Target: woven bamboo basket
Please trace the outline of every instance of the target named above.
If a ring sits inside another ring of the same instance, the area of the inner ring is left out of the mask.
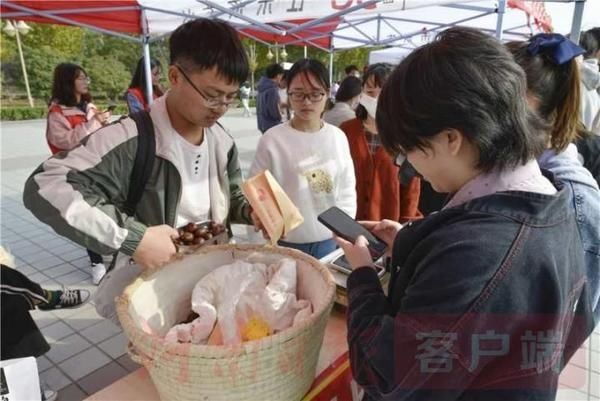
[[[328,269],[312,257],[288,248],[248,245],[214,245],[200,248],[194,252],[183,255],[160,269],[146,273],[129,286],[117,300],[117,312],[124,330],[130,341],[129,352],[133,359],[147,368],[162,400],[213,400],[234,401],[299,400],[309,389],[313,381],[326,326],[335,297],[335,284]],[[192,290],[199,279],[214,269],[238,259],[250,259],[257,262],[272,263],[284,257],[290,257],[298,261],[297,294],[299,298],[311,300],[314,312],[305,322],[260,340],[247,342],[235,347],[166,343],[162,338],[172,326],[185,319],[190,311],[190,301]]]

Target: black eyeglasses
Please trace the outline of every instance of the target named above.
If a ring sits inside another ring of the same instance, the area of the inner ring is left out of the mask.
[[[211,97],[203,93],[191,80],[180,65],[174,64],[177,68],[182,74],[187,81],[192,87],[204,100],[206,107],[215,109],[223,106],[228,107],[235,101],[237,94],[231,95],[224,95],[222,98],[226,99],[221,101],[221,97]]]
[[[292,91],[294,92],[288,92],[288,95],[292,101],[298,102],[302,102],[306,99],[308,98],[311,103],[316,103],[320,101],[324,98],[325,94],[326,93],[320,92],[315,92],[307,93],[296,91]]]

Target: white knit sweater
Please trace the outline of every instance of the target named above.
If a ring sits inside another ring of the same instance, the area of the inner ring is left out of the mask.
[[[303,243],[320,241],[332,238],[332,233],[317,220],[318,215],[332,206],[337,206],[353,217],[356,213],[356,196],[354,168],[346,136],[340,129],[327,123],[316,133],[301,132],[291,127],[290,123],[286,122],[270,129],[261,137],[256,152],[255,158],[250,170],[252,176],[266,169],[270,171],[299,210],[304,218],[304,223],[286,236],[285,241],[295,243]]]

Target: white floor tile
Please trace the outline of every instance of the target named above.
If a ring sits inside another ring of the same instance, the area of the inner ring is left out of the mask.
[[[54,367],[45,371],[40,374],[40,380],[48,386],[51,390],[57,391],[71,384],[71,380],[66,376],[65,376],[58,368]]]
[[[126,347],[128,343],[127,337],[122,333],[121,333],[103,342],[98,345],[100,348],[114,359],[118,358],[126,353]]]
[[[46,355],[50,360],[56,364],[65,360],[77,354],[86,349],[91,347],[91,344],[77,334],[73,334],[52,344],[50,351]]]
[[[77,332],[96,324],[102,320],[104,320],[97,313],[94,307],[90,304],[86,304],[75,313],[62,319],[63,321],[73,328]]]
[[[122,332],[122,329],[118,327],[113,323],[109,320],[105,319],[98,323],[80,332],[81,335],[89,341],[95,344],[97,344]]]
[[[36,359],[38,367],[38,372],[42,372],[52,367],[53,367],[52,361],[48,360],[45,356],[41,356],[37,358]]]
[[[111,362],[111,359],[95,347],[87,350],[71,358],[70,358],[59,364],[59,366],[71,379],[76,380],[84,377],[94,371]]]
[[[74,332],[71,327],[68,326],[63,322],[59,320],[57,322],[47,326],[41,329],[42,332],[47,341],[53,343],[58,341],[75,333]]]

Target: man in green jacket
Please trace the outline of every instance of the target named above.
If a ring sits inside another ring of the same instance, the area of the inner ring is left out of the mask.
[[[156,137],[156,154],[153,168],[133,217],[125,213],[124,208],[130,186],[130,177],[137,151],[138,133],[134,120],[126,118],[97,131],[72,150],[48,159],[34,172],[25,185],[24,204],[39,219],[49,225],[58,233],[87,248],[104,255],[117,254],[114,267],[106,276],[97,291],[95,301],[99,314],[118,323],[113,300],[143,269],[157,267],[167,262],[176,252],[172,239],[178,236],[176,228],[191,222],[209,219],[226,224],[235,223],[251,224],[251,210],[240,189],[242,177],[234,139],[217,122],[235,99],[240,85],[248,76],[247,57],[235,30],[225,23],[214,20],[198,19],[181,25],[170,37],[170,65],[167,73],[172,88],[151,106],[150,111]]]

